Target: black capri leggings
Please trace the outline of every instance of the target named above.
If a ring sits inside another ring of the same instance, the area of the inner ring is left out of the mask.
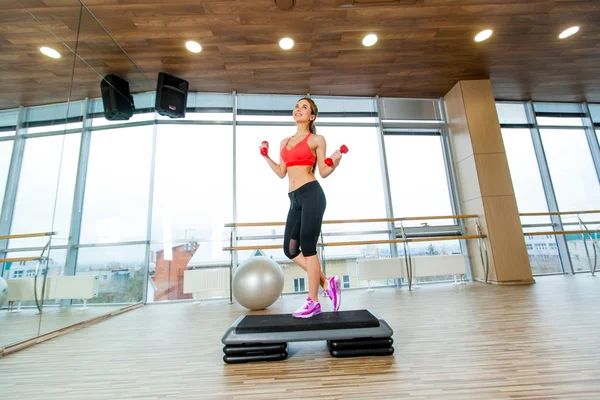
[[[299,188],[289,193],[290,201],[290,207],[285,228],[283,249],[285,254],[290,260],[302,253],[305,257],[317,255],[316,246],[321,229],[322,221],[326,206],[326,197],[319,183],[315,180],[305,184]]]

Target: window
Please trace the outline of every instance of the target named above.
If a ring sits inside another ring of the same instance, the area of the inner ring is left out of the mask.
[[[260,154],[258,149],[262,141],[266,139],[270,144],[269,155],[277,162],[279,161],[278,144],[289,127],[263,126],[238,126],[236,130],[236,183],[237,187],[236,198],[237,218],[238,222],[279,221],[285,221],[289,209],[288,186],[286,179],[279,179],[273,172]],[[239,228],[238,234],[245,237],[270,235],[283,237],[284,226],[270,226],[263,228],[259,227]],[[265,250],[264,253],[277,259],[286,259],[283,250]],[[266,240],[261,240],[261,244],[282,244],[282,239]],[[250,256],[250,252],[240,252],[239,259],[244,259]],[[250,245],[251,241],[240,242],[239,245]]]
[[[191,298],[191,294],[184,294],[182,290],[178,290],[179,281],[171,278],[176,269],[183,276],[184,271],[190,267],[229,265],[230,255],[222,250],[224,246],[229,246],[229,229],[225,229],[225,224],[233,221],[233,187],[231,178],[233,173],[233,159],[232,155],[233,131],[231,126],[203,125],[169,125],[158,125],[155,168],[153,209],[152,210],[152,256],[156,261],[156,273],[153,278],[157,288],[151,301],[183,299]],[[163,273],[162,268],[170,269],[170,273]]]
[[[600,104],[590,104],[589,107],[590,112],[593,125],[594,125],[597,138],[599,145],[600,143]]]
[[[577,103],[534,103],[533,106],[537,122],[540,127],[547,126],[559,126],[572,127],[583,126],[583,121],[582,119],[585,115],[581,104]]]
[[[518,207],[520,213],[548,211],[545,194],[531,136],[530,129],[512,129],[502,128],[502,135],[510,172]],[[522,223],[546,223],[550,222],[549,217],[529,217],[522,219]]]
[[[23,276],[23,271],[21,270],[17,271],[14,271],[13,276],[13,278],[22,278]]]
[[[13,141],[6,141],[4,142],[0,142],[0,209],[1,211],[4,198],[7,181],[10,167],[11,157],[13,146]]]
[[[343,275],[343,288],[346,289],[351,287],[351,284],[350,275]]]
[[[11,229],[11,234],[56,231],[57,235],[52,238],[53,245],[66,244],[69,236],[75,183],[79,153],[80,139],[80,134],[69,134],[45,137],[31,138],[26,140]],[[13,240],[8,244],[12,248],[19,247],[44,246],[48,241],[47,237]]]
[[[573,268],[575,272],[585,272],[590,271],[593,267],[594,253],[593,244],[589,237],[579,234],[569,234],[565,236],[571,259]],[[573,229],[580,229],[577,227],[568,227],[568,230]]]
[[[36,271],[31,269],[26,271],[26,275],[24,276],[29,277],[33,277],[35,273],[35,272]]]
[[[385,145],[394,217],[444,215],[452,215],[452,209],[441,140],[440,136],[385,135]],[[419,174],[407,172],[419,168]],[[432,220],[429,224],[439,224]],[[453,221],[443,221],[444,225]]]
[[[540,129],[543,144],[559,209],[563,211],[588,210],[600,208],[600,187],[584,130]],[[593,215],[587,216],[582,214],[582,219],[594,220],[597,216]]]
[[[453,214],[441,139],[439,135],[435,134],[424,136],[412,135],[386,134],[384,138],[394,217],[449,215]],[[454,224],[454,220],[424,220],[404,222],[404,226],[423,226],[450,225]],[[411,244],[410,248],[411,254],[425,254],[432,244],[424,242]],[[460,252],[459,241],[445,242],[442,246],[450,253]],[[403,246],[399,243],[398,248],[399,254],[404,252]],[[411,173],[415,168],[419,168],[419,173]]]
[[[88,300],[88,303],[134,303],[142,300],[144,283],[145,259],[145,245],[135,245],[131,246],[95,247],[79,249],[76,271],[76,276],[91,275],[99,277],[99,289],[98,296]],[[174,278],[183,280],[181,276]]]
[[[548,212],[548,207],[540,173],[530,130],[523,128],[502,128],[502,135],[519,213],[536,212]],[[526,235],[526,245],[530,259],[533,275],[564,272],[557,248],[548,250],[548,258],[537,257],[542,248],[535,242],[539,240],[541,236]],[[550,217],[546,216],[538,217],[521,217],[522,224],[550,224]],[[524,228],[525,232],[543,231],[552,230],[552,226],[536,228]],[[536,257],[530,258],[534,250]]]
[[[346,126],[342,127],[327,126],[320,129],[319,133],[325,136],[327,143],[328,155],[344,144],[349,148],[348,154],[344,155],[338,169],[324,180],[318,177],[327,198],[327,208],[324,216],[324,220],[380,218],[385,217],[386,213],[378,141],[378,133],[375,127]],[[324,242],[387,239],[387,235],[368,234],[352,235],[356,232],[387,230],[387,224],[381,223],[358,223],[356,224],[329,224],[323,226]],[[366,246],[339,246],[326,248],[324,253],[326,259],[334,259],[354,257],[359,257]],[[379,245],[376,247],[389,251],[389,245]]]
[[[82,217],[81,235],[80,242],[85,243],[103,243],[140,240],[145,240],[148,215],[148,204],[151,164],[152,132],[154,127],[136,127],[92,132]]]
[[[16,131],[17,120],[18,114],[18,109],[11,110],[0,110],[0,137],[14,136]]]
[[[496,104],[496,108],[499,120],[502,125],[521,125],[528,124],[528,120],[524,104],[520,102],[518,103],[510,103],[500,102]]]
[[[73,102],[32,107],[28,108],[24,125],[28,134],[48,132],[61,132],[67,129],[81,129],[83,125],[82,120],[84,101],[71,101]]]
[[[305,278],[295,278],[294,281],[294,292],[304,292],[305,290]]]

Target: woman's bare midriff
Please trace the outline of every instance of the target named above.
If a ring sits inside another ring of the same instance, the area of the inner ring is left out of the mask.
[[[312,172],[312,166],[295,166],[287,168],[287,172],[289,180],[289,193],[299,188],[305,184],[314,181],[316,179]]]

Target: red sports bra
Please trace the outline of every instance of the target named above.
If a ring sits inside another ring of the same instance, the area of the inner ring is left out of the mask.
[[[312,152],[308,143],[308,139],[311,134],[307,134],[305,138],[300,142],[295,145],[292,149],[288,150],[287,146],[291,138],[291,136],[281,150],[281,158],[285,163],[287,167],[304,165],[307,166],[311,166],[315,164],[316,156]]]

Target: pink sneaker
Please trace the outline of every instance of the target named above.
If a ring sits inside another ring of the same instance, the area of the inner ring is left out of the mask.
[[[333,304],[333,311],[338,311],[341,304],[341,283],[339,277],[335,276],[328,279],[328,284],[329,284],[328,288],[323,292],[329,297]]]
[[[307,298],[303,306],[291,314],[294,318],[309,318],[315,315],[321,314],[321,308],[320,303],[314,302],[311,298]]]

